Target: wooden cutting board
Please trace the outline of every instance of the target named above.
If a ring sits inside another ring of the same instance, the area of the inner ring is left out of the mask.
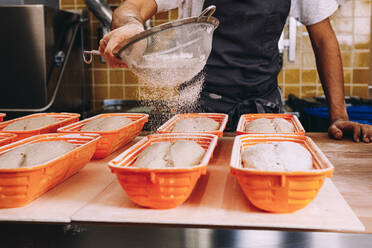
[[[280,228],[321,230],[334,231],[363,231],[364,227],[333,184],[331,180],[326,180],[316,199],[305,208],[291,214],[274,214],[260,211],[250,204],[242,192],[236,179],[229,174],[229,164],[233,138],[222,138],[219,142],[208,169],[208,174],[201,177],[192,194],[184,204],[174,209],[168,210],[156,210],[143,208],[130,201],[116,179],[82,208],[72,215],[71,221],[105,222],[148,224],[167,224],[183,226],[216,227],[263,228],[275,229]]]
[[[36,222],[63,222],[67,223],[71,222],[71,216],[93,198],[107,187],[115,178],[107,166],[108,162],[130,146],[136,142],[132,142],[106,158],[102,160],[94,160],[88,163],[81,171],[46,193],[24,207],[5,209],[0,209],[0,221],[13,221]]]

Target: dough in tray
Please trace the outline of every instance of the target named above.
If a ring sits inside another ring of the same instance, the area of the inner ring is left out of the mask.
[[[169,151],[167,156],[168,164],[171,167],[188,167],[199,164],[204,154],[204,150],[199,144],[194,141],[188,140],[181,140],[172,144]]]
[[[251,168],[266,171],[304,171],[313,169],[312,162],[312,157],[310,153],[306,148],[299,144],[294,142],[288,142],[279,142],[265,143],[248,146],[247,150],[241,153],[242,165],[245,168]]]
[[[158,168],[167,167],[167,162],[165,158],[170,148],[171,144],[170,142],[156,142],[147,147],[138,155],[137,159],[133,165],[133,166],[137,167],[146,168]]]
[[[194,166],[199,164],[203,156],[205,151],[199,144],[194,141],[188,140],[180,140],[173,143],[167,142],[156,142],[147,147],[138,155],[137,159],[132,166],[146,168],[151,168],[180,167],[189,167]]]
[[[3,130],[4,131],[20,131],[33,130],[43,128],[52,124],[54,124],[60,121],[59,119],[52,116],[36,116],[38,117],[34,117],[18,120],[13,122],[6,126]]]
[[[123,116],[109,116],[107,117],[102,117],[90,120],[81,128],[81,131],[99,132],[102,131],[113,131],[121,128],[133,122],[132,121],[131,119]]]
[[[65,154],[75,149],[77,147],[73,144],[65,141],[44,141],[42,142],[30,143],[13,149],[7,152],[0,156],[0,168],[5,169],[14,168],[31,167],[41,165],[56,158]]]
[[[192,118],[182,119],[176,122],[172,131],[173,132],[191,132],[195,131],[199,132],[204,131],[214,131],[218,130],[220,126],[219,122],[216,121],[210,118],[204,117],[200,118]]]
[[[259,118],[251,121],[247,123],[245,127],[245,131],[253,133],[291,133],[295,132],[295,129],[292,123],[284,119],[280,118],[266,119],[268,118]]]

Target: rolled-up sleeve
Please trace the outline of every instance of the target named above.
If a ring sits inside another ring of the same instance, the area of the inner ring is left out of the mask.
[[[183,1],[181,0],[155,0],[155,1],[157,5],[157,13],[162,12],[177,8],[178,7],[182,4]]]
[[[333,14],[338,8],[338,4],[336,0],[292,0],[291,16],[296,18],[298,21],[307,26],[317,23],[327,18]]]

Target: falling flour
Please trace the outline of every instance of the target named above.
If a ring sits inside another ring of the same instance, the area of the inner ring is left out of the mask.
[[[172,86],[165,86],[161,84],[145,82],[146,90],[139,90],[139,100],[145,100],[148,107],[152,108],[153,114],[149,127],[152,130],[156,130],[161,125],[172,117],[173,115],[181,113],[200,112],[199,105],[199,100],[205,77],[201,72],[197,76],[190,81]]]

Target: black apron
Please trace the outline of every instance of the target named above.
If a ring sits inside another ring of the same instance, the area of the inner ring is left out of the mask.
[[[229,120],[227,130],[234,131],[241,114],[248,113],[277,113],[282,111],[281,93],[277,83],[277,76],[281,69],[282,63],[278,48],[278,42],[290,9],[291,0],[206,0],[203,6],[216,5],[216,11],[214,16],[220,20],[220,25],[215,31],[213,39],[212,51],[205,67],[205,82],[200,99],[200,104],[203,111],[208,112],[229,113]]]

